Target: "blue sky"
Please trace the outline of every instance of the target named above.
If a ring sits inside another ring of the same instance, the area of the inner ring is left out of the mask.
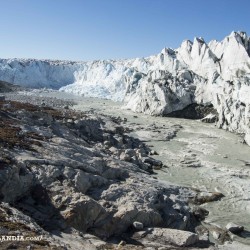
[[[130,58],[146,56],[158,53],[165,47],[177,48],[184,39],[192,40],[196,36],[202,36],[208,41],[212,39],[220,40],[232,31],[245,30],[250,36],[250,0],[128,0],[0,0],[0,29],[1,33],[0,40],[0,58],[23,58],[84,60]]]

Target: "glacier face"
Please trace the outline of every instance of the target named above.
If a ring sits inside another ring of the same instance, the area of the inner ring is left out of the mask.
[[[168,69],[173,71],[176,67],[176,61],[170,58],[172,60],[171,64],[162,62],[158,55],[145,58],[139,58],[128,60],[107,60],[87,62],[57,61],[28,59],[0,59],[0,80],[20,85],[25,87],[38,88],[48,88],[59,89],[63,91],[85,96],[92,97],[108,98],[117,101],[122,101],[126,94],[126,90],[133,80],[134,76],[138,72],[146,74],[151,70],[162,69]]]
[[[136,112],[142,112],[154,115],[164,115],[184,108],[193,103],[204,104],[212,104],[219,114],[218,126],[231,131],[246,134],[245,141],[250,144],[250,47],[250,39],[245,32],[233,32],[220,42],[214,40],[208,43],[201,38],[195,38],[193,42],[186,39],[177,50],[165,48],[158,54],[150,57],[125,60],[110,60],[86,62],[59,61],[18,59],[0,59],[0,80],[29,87],[38,88],[42,87],[59,89],[64,91],[86,96],[108,98],[117,101],[124,101],[124,107],[131,109]]]

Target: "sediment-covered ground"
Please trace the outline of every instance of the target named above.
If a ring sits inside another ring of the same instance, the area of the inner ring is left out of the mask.
[[[140,139],[150,146],[150,150],[154,157],[163,162],[164,167],[156,166],[154,171],[158,173],[157,178],[196,190],[196,197],[190,201],[196,204],[201,208],[205,210],[202,217],[204,220],[203,225],[209,233],[210,240],[218,244],[231,239],[235,240],[233,244],[219,245],[218,247],[224,249],[234,249],[238,247],[241,249],[248,249],[249,245],[249,222],[248,218],[249,204],[249,147],[245,145],[242,136],[230,133],[217,128],[212,124],[203,123],[199,121],[170,118],[154,117],[133,113],[128,110],[121,109],[121,105],[107,100],[88,98],[81,101],[79,97],[77,99],[78,105],[74,105],[74,109],[99,114],[119,116],[123,122],[123,126],[127,128],[128,134]],[[237,234],[227,233],[230,235],[225,234],[226,225],[231,222],[244,226],[245,230]],[[68,96],[59,92],[37,93],[34,96],[43,96],[66,98],[76,98],[73,96]],[[242,245],[238,246],[240,241],[247,246]],[[25,98],[19,96],[20,100]]]
[[[248,248],[248,241],[248,219],[247,215],[249,187],[248,183],[249,173],[249,149],[238,136],[215,128],[213,125],[189,120],[145,116],[141,114],[134,114],[127,110],[121,110],[120,105],[104,100],[74,98],[75,102],[71,101],[72,96],[52,91],[35,91],[18,93],[5,94],[5,98],[13,101],[1,101],[1,127],[2,166],[1,181],[3,222],[8,233],[17,233],[16,224],[23,234],[44,234],[43,246],[53,246],[69,249],[111,249],[118,246],[125,249],[183,249],[185,245],[192,245],[187,249],[208,248],[213,249],[219,248],[223,249]],[[245,231],[235,234],[228,231],[225,227],[230,221],[245,226]],[[25,243],[39,249],[39,242]],[[32,103],[32,105],[18,103],[13,100]],[[170,230],[166,228],[187,230],[192,232]]]
[[[151,157],[152,153],[148,145],[129,135],[132,131],[132,127],[124,126],[126,121],[118,117],[89,111],[75,111],[68,108],[72,103],[68,101],[51,98],[27,95],[26,97],[15,93],[5,95],[0,102],[0,145],[1,149],[0,160],[0,188],[1,202],[0,207],[1,249],[113,249],[119,246],[119,249],[177,249],[185,247],[189,249],[207,248],[214,249],[208,239],[206,231],[201,230],[200,219],[205,211],[199,209],[198,205],[193,208],[189,206],[190,201],[196,199],[200,193],[194,190],[157,179],[155,170],[165,167],[161,161]],[[7,240],[6,236],[18,236],[29,237],[41,237],[43,238],[24,241],[15,241]],[[225,237],[230,237],[224,231]],[[57,108],[52,108],[52,103]]]

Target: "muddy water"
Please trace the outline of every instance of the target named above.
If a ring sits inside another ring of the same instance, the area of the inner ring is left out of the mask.
[[[220,226],[224,226],[229,222],[233,222],[244,226],[247,231],[250,231],[250,147],[242,144],[239,136],[217,128],[213,125],[209,124],[205,124],[198,121],[172,118],[156,117],[147,116],[142,114],[135,114],[130,111],[121,109],[121,104],[106,100],[90,98],[77,98],[59,93],[54,93],[53,96],[76,99],[78,103],[74,108],[78,110],[87,111],[91,110],[100,113],[128,118],[126,124],[135,130],[131,134],[150,144],[152,148],[160,154],[155,157],[161,160],[167,167],[161,170],[157,171],[159,179],[168,181],[185,186],[197,188],[204,191],[217,191],[221,192],[226,196],[220,201],[213,202],[203,205],[210,213],[206,220],[207,222],[216,224]],[[235,240],[250,245],[250,233],[245,232],[244,237],[235,236]],[[175,136],[169,139],[167,135],[175,131]]]

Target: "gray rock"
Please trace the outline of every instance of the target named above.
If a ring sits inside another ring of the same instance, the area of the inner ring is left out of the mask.
[[[110,147],[111,146],[111,142],[109,141],[104,141],[104,145],[108,147]]]
[[[126,244],[126,242],[122,240],[123,241],[120,241],[119,245],[118,243],[118,248],[120,248],[120,246],[125,246]]]
[[[212,234],[213,238],[217,240],[220,238],[221,234],[219,232],[215,231],[213,231]]]
[[[135,151],[137,156],[141,159],[143,158],[141,157],[147,157],[147,153],[146,152],[143,148],[138,148],[140,149],[136,149],[136,151]]]
[[[3,195],[2,200],[5,202],[13,202],[17,199],[20,198],[29,191],[34,184],[34,176],[31,172],[26,169],[25,165],[20,163],[21,164],[10,166],[1,170],[0,181],[0,193]]]
[[[150,155],[158,155],[158,154],[155,150],[151,150],[150,153]]]
[[[148,163],[154,166],[160,166],[158,167],[162,166],[162,162],[159,160],[153,159],[155,158],[147,157],[143,157],[142,160],[143,163]]]
[[[74,122],[74,120],[72,119],[67,119],[67,123],[73,124]]]
[[[162,169],[162,166],[153,166],[153,169],[158,170]]]
[[[124,129],[119,129],[119,135],[115,134],[113,118],[99,115],[98,119],[92,114],[82,114],[74,112],[73,116],[70,110],[62,110],[38,109],[35,113],[24,108],[24,110],[11,111],[12,122],[19,126],[21,130],[25,129],[25,133],[39,131],[39,135],[50,135],[50,138],[45,138],[41,144],[34,144],[34,148],[9,148],[5,151],[0,152],[1,173],[0,178],[0,193],[3,201],[14,203],[21,208],[39,224],[43,224],[45,228],[59,231],[69,229],[84,233],[88,230],[103,238],[121,234],[127,231],[134,223],[137,228],[148,227],[154,227],[165,224],[178,229],[186,229],[190,221],[190,212],[187,208],[186,197],[182,195],[178,186],[162,183],[152,178],[145,170],[149,171],[152,166],[161,166],[161,162],[149,157],[138,159],[140,154],[145,154],[145,145],[139,143],[123,133]],[[110,147],[107,151],[104,139],[108,142],[114,138],[114,147]],[[82,249],[73,247],[73,241],[69,243],[73,249]],[[119,151],[123,152],[118,160]],[[132,148],[133,144],[136,144],[136,149]],[[5,119],[1,112],[0,118]],[[124,140],[124,145],[118,142]],[[29,142],[32,146],[32,137]],[[73,237],[71,233],[67,237]],[[6,159],[13,159],[5,162]]]
[[[235,234],[242,232],[244,229],[244,227],[236,224],[232,222],[231,222],[227,224],[226,227],[227,230],[233,233],[237,233]]]
[[[123,151],[120,155],[120,160],[125,161],[130,161],[131,160],[131,156],[127,154],[124,152]]]
[[[147,245],[146,241],[147,242],[156,242],[164,245],[173,244],[181,247],[193,245],[199,241],[199,239],[198,235],[191,232],[178,230],[174,229],[164,228],[148,228],[147,230],[138,232],[133,235],[133,238]]]
[[[113,146],[109,148],[109,151],[113,154],[118,154],[119,152],[119,150],[115,147]]]
[[[85,194],[87,190],[91,187],[91,183],[89,174],[86,173],[80,170],[78,170],[77,173],[74,178],[75,184],[76,189],[82,193]]]
[[[193,215],[195,216],[197,220],[201,221],[205,219],[205,218],[209,213],[209,211],[202,207],[195,207],[197,206],[193,207],[191,211],[192,211]]]
[[[140,168],[146,171],[148,171],[152,170],[152,165],[148,163],[140,163]]]
[[[138,230],[142,230],[144,226],[143,223],[136,221],[134,222],[133,223],[134,228]]]
[[[129,155],[131,157],[135,156],[136,153],[135,152],[133,149],[126,149],[125,152],[125,154]]]
[[[200,204],[198,205],[205,203],[219,200],[225,196],[222,193],[218,192],[201,192],[200,193],[199,192],[195,198],[194,196],[193,202],[196,204]]]

